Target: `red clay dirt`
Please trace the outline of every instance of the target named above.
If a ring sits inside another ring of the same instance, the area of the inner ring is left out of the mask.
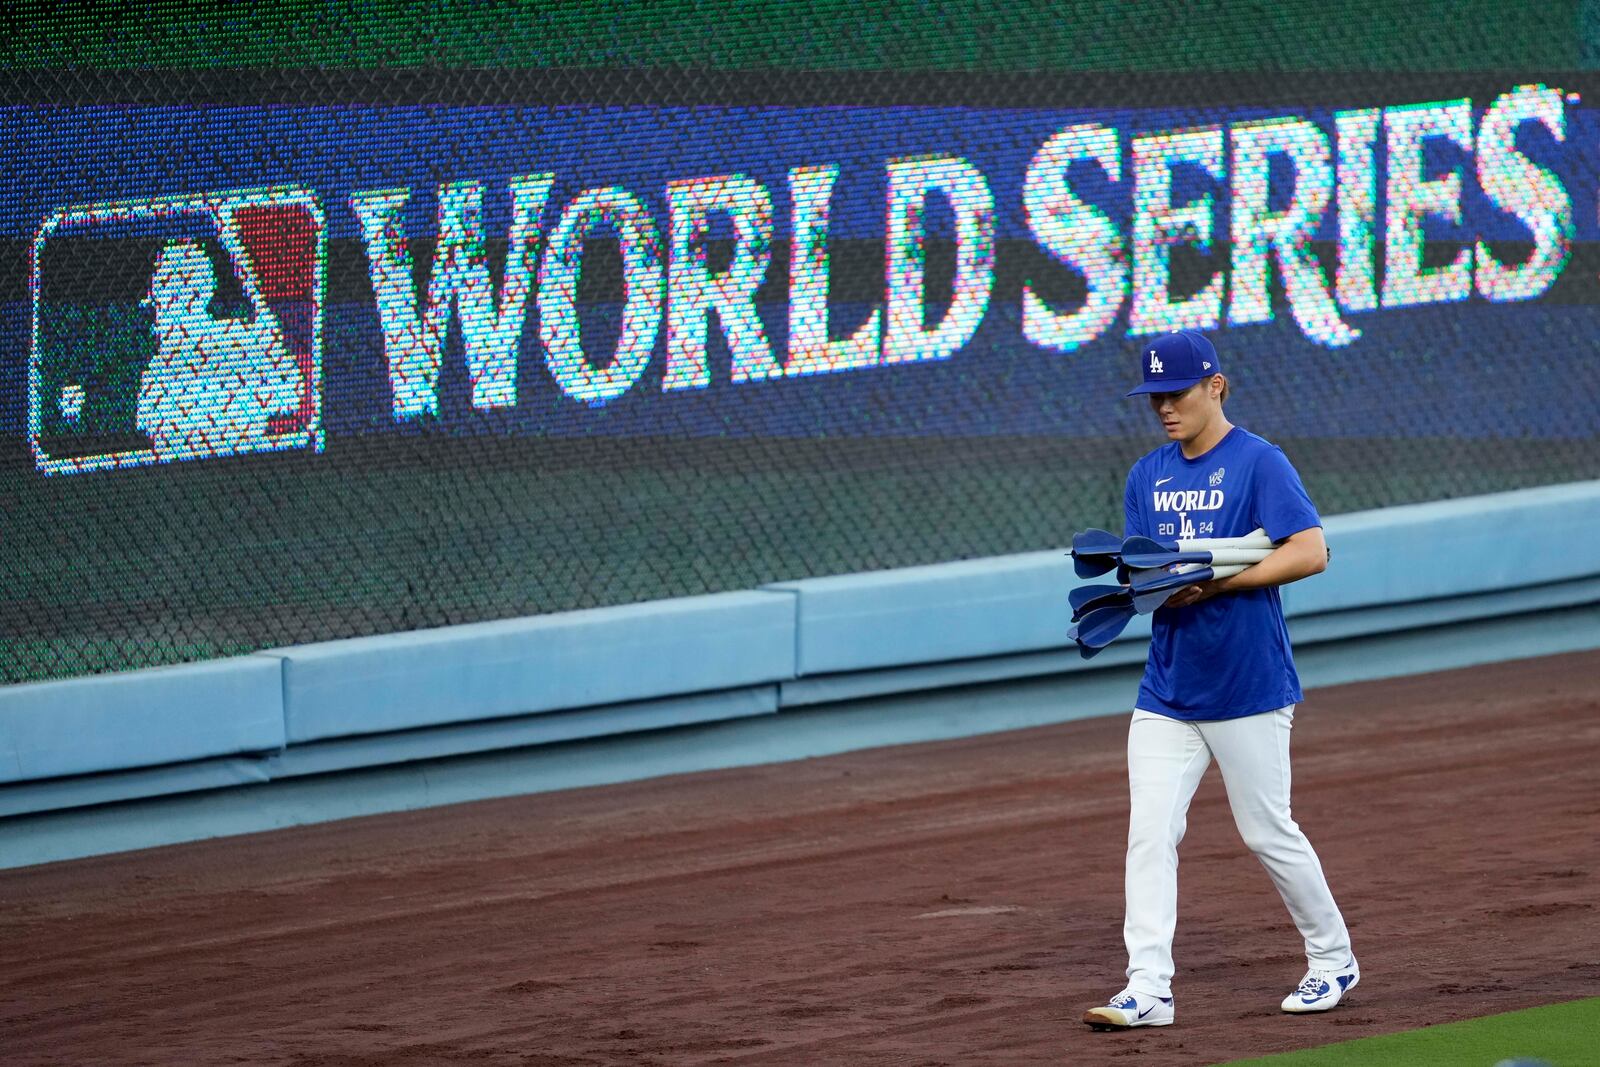
[[[1236,838],[1214,767],[1196,799],[1183,852],[1176,1026],[1122,1034],[1090,1032],[1078,1016],[1120,988],[1125,716],[807,761],[471,804],[0,872],[0,1060],[6,1064],[501,1065],[739,1065],[1206,1064],[1586,996],[1600,977],[1600,789],[1600,652],[1314,691],[1296,719],[1296,813],[1319,852],[1354,934],[1364,980],[1346,1004],[1326,1016],[1286,1017],[1276,1007],[1303,971],[1299,941],[1265,875]]]

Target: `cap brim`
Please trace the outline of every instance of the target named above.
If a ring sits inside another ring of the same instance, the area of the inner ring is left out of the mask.
[[[1159,393],[1180,392],[1214,376],[1219,371],[1201,377],[1182,379],[1175,379],[1153,382],[1145,382],[1127,393],[1124,397],[1131,397],[1144,394]]]

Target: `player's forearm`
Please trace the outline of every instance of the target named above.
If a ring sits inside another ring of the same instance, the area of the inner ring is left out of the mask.
[[[1267,558],[1236,575],[1216,582],[1214,592],[1237,592],[1284,585],[1321,572],[1326,569],[1328,558],[1326,546],[1320,528],[1313,531],[1303,531],[1277,547]]]

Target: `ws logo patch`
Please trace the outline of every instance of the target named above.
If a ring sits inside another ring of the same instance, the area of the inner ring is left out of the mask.
[[[273,189],[111,202],[63,208],[44,221],[31,247],[32,340],[29,363],[29,436],[37,468],[47,474],[74,473],[190,459],[305,448],[321,450],[322,316],[325,286],[325,224],[320,206],[309,191]]]

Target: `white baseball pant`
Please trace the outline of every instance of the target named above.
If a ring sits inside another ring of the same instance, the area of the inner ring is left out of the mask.
[[[1211,759],[1215,756],[1223,777],[1235,822],[1245,843],[1265,867],[1302,936],[1310,968],[1336,969],[1352,960],[1349,935],[1312,846],[1291,816],[1289,744],[1294,705],[1267,712],[1224,721],[1188,722],[1137,709],[1130,724],[1128,750],[1131,809],[1126,867],[1124,936],[1129,956],[1128,988],[1153,996],[1170,997],[1173,972],[1172,945],[1177,915],[1177,848],[1185,833],[1188,805]]]

